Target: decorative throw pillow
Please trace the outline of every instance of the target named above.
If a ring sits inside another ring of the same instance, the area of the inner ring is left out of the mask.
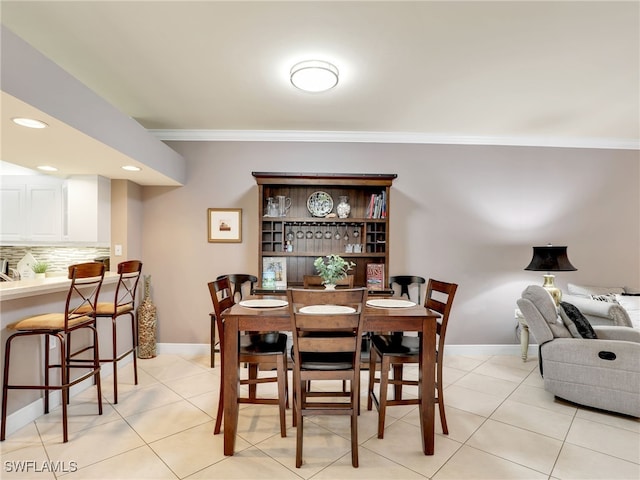
[[[566,302],[561,302],[558,311],[563,322],[574,338],[580,338],[595,339],[598,337],[589,322],[579,310],[578,308],[571,304]]]
[[[601,301],[609,303],[619,303],[617,299],[615,294],[601,294],[595,295],[595,294],[590,297],[594,300]]]

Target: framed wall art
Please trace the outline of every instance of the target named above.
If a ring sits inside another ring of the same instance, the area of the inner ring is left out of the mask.
[[[208,242],[213,243],[242,243],[242,209],[229,209],[209,208],[207,212],[208,220]]]

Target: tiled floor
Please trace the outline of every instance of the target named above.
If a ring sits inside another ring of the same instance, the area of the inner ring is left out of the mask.
[[[277,407],[242,405],[235,456],[225,457],[222,452],[223,435],[212,435],[220,368],[209,369],[207,356],[194,358],[172,355],[160,355],[153,359],[139,361],[139,386],[132,385],[132,365],[122,367],[119,404],[113,406],[110,378],[104,380],[105,407],[103,416],[96,415],[95,394],[93,387],[72,399],[69,418],[70,442],[62,443],[59,409],[32,422],[1,443],[2,478],[127,479],[397,479],[640,479],[640,420],[591,410],[557,400],[543,390],[535,357],[524,363],[517,356],[446,356],[445,367],[447,417],[451,434],[442,436],[439,421],[436,426],[435,456],[421,454],[417,406],[389,407],[384,440],[376,437],[377,411],[367,411],[364,394],[359,422],[360,468],[351,467],[348,417],[321,417],[305,421],[303,467],[295,469],[295,430],[290,426],[286,439],[279,436]],[[364,372],[362,386],[366,390],[367,378]]]

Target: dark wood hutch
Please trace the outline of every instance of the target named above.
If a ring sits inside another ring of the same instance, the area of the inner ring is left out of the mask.
[[[355,286],[367,286],[367,263],[384,264],[384,288],[388,282],[390,241],[389,217],[390,207],[390,188],[397,174],[302,173],[266,172],[252,172],[258,185],[259,263],[259,279],[263,279],[263,259],[268,256],[286,260],[287,286],[303,286],[303,275],[316,274],[313,262],[317,257],[332,254],[337,254],[355,263],[356,267],[351,271],[355,276]],[[269,197],[284,196],[291,199],[291,205],[285,216],[268,216],[267,205]],[[309,197],[319,195],[326,198],[327,193],[333,201],[333,208],[326,214],[308,205]],[[347,218],[339,218],[335,212],[341,196],[346,196],[351,210]],[[375,211],[374,201],[378,203],[379,210]]]

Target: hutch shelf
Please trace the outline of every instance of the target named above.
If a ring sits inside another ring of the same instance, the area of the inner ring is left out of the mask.
[[[388,276],[390,238],[389,222],[390,188],[397,174],[361,174],[253,172],[258,186],[259,238],[259,279],[263,278],[264,258],[286,259],[286,280],[288,286],[303,286],[303,276],[316,274],[313,263],[316,257],[337,254],[357,264],[349,273],[355,274],[355,286],[367,286],[367,264],[374,263],[383,264],[385,283]],[[284,216],[270,216],[269,203],[275,203],[278,195],[290,199],[290,206]],[[347,218],[340,218],[337,214],[337,207],[342,196],[347,197],[351,209]],[[331,198],[333,205],[330,211],[326,202],[321,209],[308,202],[311,196],[327,199],[326,194]]]

